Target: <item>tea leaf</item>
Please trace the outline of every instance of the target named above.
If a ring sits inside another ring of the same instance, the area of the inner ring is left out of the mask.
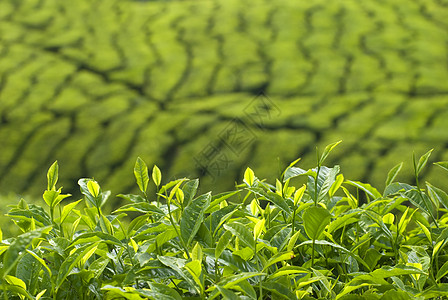
[[[222,294],[223,298],[223,299],[236,300],[240,299],[240,297],[238,296],[232,291],[218,285],[216,285],[217,290]]]
[[[293,251],[290,251],[286,252],[280,252],[275,255],[268,260],[264,265],[262,272],[265,272],[270,266],[279,262],[284,261],[290,260],[294,258],[294,253]]]
[[[148,296],[150,296],[154,298],[154,299],[173,300],[180,300],[182,299],[180,295],[173,289],[164,284],[162,284],[154,282],[148,282],[149,286],[151,290]]]
[[[338,145],[343,141],[341,139],[340,141],[327,145],[324,150],[321,156],[320,157],[318,163],[320,167],[328,156],[331,151]]]
[[[206,210],[210,204],[211,198],[211,193],[207,193],[207,194],[200,196],[191,202],[185,209],[181,218],[180,225],[180,234],[186,245],[190,244],[197,232],[204,218],[204,214]]]
[[[432,149],[420,157],[419,161],[415,168],[416,175],[418,175],[425,166],[426,165],[429,158],[429,157],[434,149]],[[415,160],[414,163],[415,165]]]
[[[226,224],[224,224],[224,228],[229,231],[234,235],[236,236],[248,246],[253,250],[255,250],[255,241],[252,234],[251,233],[247,228],[246,226],[240,223],[236,222],[232,223]]]
[[[321,207],[313,206],[305,210],[303,217],[303,223],[305,228],[305,232],[306,232],[309,238],[314,240],[318,238],[330,221],[332,216],[327,210]]]
[[[157,187],[160,186],[162,177],[162,175],[160,170],[155,164],[152,171],[152,177],[153,181],[156,185]]]
[[[69,274],[78,263],[79,262],[92,254],[96,249],[101,241],[96,242],[84,245],[72,253],[65,259],[60,268],[56,281],[56,290],[58,290],[62,284]]]
[[[216,246],[215,251],[215,258],[218,259],[226,248],[230,242],[232,235],[231,231],[225,231],[221,237],[220,238]]]
[[[438,281],[444,277],[444,276],[448,274],[448,261],[446,261],[440,268],[437,273],[436,278],[437,282]]]
[[[139,157],[138,157],[135,164],[134,169],[134,174],[138,185],[140,190],[146,195],[147,188],[149,181],[148,168],[144,161]]]
[[[426,182],[428,193],[430,197],[436,205],[438,207],[440,203],[446,209],[448,209],[448,195],[442,190],[432,185],[428,182]]]
[[[392,168],[388,173],[388,175],[385,184],[386,187],[390,185],[394,180],[402,168],[403,164],[403,161]]]
[[[382,197],[380,193],[373,187],[369,184],[358,182],[360,181],[352,181],[348,180],[347,183],[362,190],[374,200]]]
[[[58,179],[58,168],[59,170],[57,159],[50,167],[47,173],[47,183],[48,181],[47,190],[50,191],[54,191],[56,190],[56,186]]]
[[[194,179],[196,180],[190,180],[184,184],[183,188],[182,189],[184,193],[184,206],[187,206],[194,198],[197,192],[197,191],[199,184],[199,179]]]
[[[255,175],[252,169],[248,168],[247,168],[244,174],[244,180],[249,187],[253,186],[255,179]]]

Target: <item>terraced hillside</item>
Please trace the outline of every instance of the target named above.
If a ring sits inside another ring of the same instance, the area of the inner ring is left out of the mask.
[[[138,155],[150,165],[156,163],[169,176],[204,176],[204,188],[214,185],[214,191],[230,186],[242,173],[240,168],[250,165],[259,177],[302,156],[302,167],[311,167],[315,156],[314,148],[342,139],[343,143],[331,158],[338,161],[347,176],[381,186],[388,169],[403,160],[409,162],[413,150],[419,155],[431,148],[435,148],[433,160],[448,160],[448,0],[343,0],[307,0],[245,1],[239,0],[163,1],[89,0],[66,1],[52,0],[0,0],[0,193],[11,191],[23,194],[39,194],[45,186],[45,171],[56,158],[62,167],[61,175],[65,190],[74,189],[77,178],[93,175],[107,188],[117,192],[133,190],[134,180],[129,176]],[[447,186],[446,181],[434,168],[429,175],[435,183]]]

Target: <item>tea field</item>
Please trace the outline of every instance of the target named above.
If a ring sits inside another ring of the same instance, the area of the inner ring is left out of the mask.
[[[39,196],[45,183],[45,171],[55,159],[65,168],[59,177],[65,191],[75,191],[77,178],[95,176],[105,189],[123,192],[134,190],[135,183],[128,175],[139,155],[151,166],[156,163],[168,178],[202,176],[202,188],[217,191],[231,188],[249,165],[260,178],[272,176],[296,158],[302,157],[301,165],[308,168],[315,164],[315,148],[340,140],[344,140],[327,163],[338,162],[346,176],[383,187],[387,171],[400,161],[405,161],[403,180],[410,180],[412,152],[419,156],[434,147],[431,161],[448,160],[448,1],[444,0],[346,0],[274,1],[214,0],[166,1],[86,0],[68,1],[46,0],[0,0],[0,194],[12,192]],[[448,186],[446,178],[434,167],[423,176],[439,187]]]

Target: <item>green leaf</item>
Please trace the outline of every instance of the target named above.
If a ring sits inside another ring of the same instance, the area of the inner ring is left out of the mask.
[[[80,261],[89,258],[85,256],[91,256],[97,248],[100,242],[94,242],[96,243],[87,244],[77,249],[66,258],[60,267],[56,282],[56,289],[57,291],[64,281],[73,269]]]
[[[418,164],[415,167],[415,160],[414,163],[415,171],[417,176],[425,166],[426,165],[430,155],[431,155],[431,152],[435,149],[432,149],[420,157]]]
[[[165,212],[154,205],[152,205],[146,202],[140,202],[138,203],[133,203],[122,206],[118,209],[113,212],[114,214],[122,212],[134,211],[137,212],[152,214],[165,215]]]
[[[134,174],[138,185],[140,190],[146,195],[147,188],[149,181],[148,168],[144,161],[139,157],[138,157],[135,164],[134,169]]]
[[[374,200],[375,200],[382,197],[382,195],[373,187],[369,184],[364,183],[357,181],[351,181],[349,180],[345,182],[353,186],[362,190]]]
[[[231,231],[225,231],[221,237],[220,238],[215,249],[215,258],[218,259],[231,241],[232,235]]]
[[[193,179],[195,180],[190,180],[184,184],[182,190],[184,193],[184,206],[187,206],[194,198],[197,192],[197,191],[199,184],[199,179]]]
[[[386,187],[392,183],[402,168],[403,164],[403,161],[392,168],[388,173],[388,175],[385,184]]]
[[[196,290],[197,293],[200,293],[201,288],[197,285],[195,281],[191,278],[189,272],[188,275],[180,268],[184,268],[186,262],[185,260],[174,257],[164,256],[157,256],[158,260],[163,264],[168,267],[172,269],[180,276],[186,281],[186,283]]]
[[[436,280],[438,281],[448,274],[448,261],[446,261],[440,268],[438,271],[436,276]]]
[[[402,193],[403,196],[408,199],[411,203],[434,219],[435,219],[433,202],[431,201],[427,195],[423,193],[418,191],[417,189],[413,189],[408,191],[404,193]]]
[[[292,214],[291,210],[288,204],[284,198],[277,194],[269,191],[265,196],[266,196],[266,199],[274,204],[287,214],[289,216]]]
[[[267,282],[263,282],[262,285],[263,289],[265,289],[273,293],[279,297],[290,300],[291,299],[297,299],[296,295],[291,291],[291,289],[282,284],[278,282],[273,281],[269,281]]]
[[[155,164],[152,171],[152,178],[157,187],[160,186],[162,177],[162,175],[160,170]]]
[[[319,166],[321,166],[332,150],[343,141],[341,139],[340,141],[327,145],[324,150],[322,154],[319,159]]]
[[[151,290],[149,294],[149,296],[154,297],[154,299],[167,300],[182,300],[181,296],[177,293],[177,291],[167,286],[167,285],[154,282],[148,282],[149,286]]]
[[[27,232],[18,236],[11,244],[4,254],[3,257],[3,265],[0,270],[0,274],[3,276],[8,275],[13,268],[17,262],[21,257],[21,253],[25,253],[25,251],[30,245],[35,238],[39,238],[45,233],[49,232],[51,229],[51,227],[44,227],[33,231]]]
[[[303,214],[303,222],[305,230],[309,238],[314,240],[319,238],[319,237],[329,223],[332,216],[328,210],[321,207],[315,206],[307,208]]]
[[[349,285],[351,286],[346,285],[340,293],[339,292],[335,299],[336,300],[337,300],[344,296],[344,295],[348,294],[357,289],[368,286],[369,286],[373,285],[369,283],[360,283],[362,284],[354,285]]]
[[[56,186],[58,179],[58,168],[59,170],[57,159],[50,167],[47,173],[47,180],[48,184],[47,186],[47,190],[56,190]]]
[[[224,228],[229,231],[234,235],[236,236],[243,242],[253,250],[255,250],[255,241],[253,236],[247,227],[247,226],[237,222],[233,222],[235,223],[224,224]]]
[[[48,206],[53,208],[54,207],[58,204],[64,199],[72,195],[68,194],[64,195],[61,195],[59,191],[51,190],[46,190],[43,195],[43,198],[45,202]]]
[[[64,221],[70,213],[75,206],[81,201],[83,200],[81,199],[75,202],[70,203],[64,206],[64,207],[62,211],[60,219],[60,223],[63,223]]]
[[[265,272],[270,266],[279,262],[284,261],[290,260],[294,258],[294,253],[293,251],[289,251],[287,252],[280,252],[271,257],[264,265],[262,272]]]
[[[247,168],[244,174],[244,180],[249,187],[253,186],[255,179],[255,175],[252,169],[248,168]]]
[[[448,171],[448,161],[442,161],[444,162],[439,162],[433,163],[436,165],[440,167],[446,171]]]
[[[200,196],[191,202],[185,209],[181,218],[180,225],[180,233],[183,240],[186,244],[188,246],[191,242],[199,229],[200,226],[204,219],[204,214],[206,210],[210,204],[212,194],[208,193]]]
[[[232,275],[222,278],[221,281],[217,284],[227,289],[231,288],[243,281],[247,279],[252,277],[266,275],[266,274],[258,272],[242,272],[236,275]],[[214,289],[214,287],[210,287],[208,291],[210,291]]]
[[[241,298],[232,291],[222,287],[218,285],[216,285],[217,290],[222,294],[223,298],[223,299],[234,300],[238,300]]]
[[[443,207],[445,207],[445,209],[448,209],[448,197],[447,193],[440,189],[432,185],[428,182],[426,182],[427,187],[429,196],[435,204],[436,202],[438,207],[440,203]]]
[[[311,175],[316,173],[311,170],[306,170],[296,167],[291,167],[286,170],[283,182],[285,182],[290,179],[295,177],[302,176],[306,176]]]
[[[93,272],[93,277],[95,278],[99,278],[103,273],[105,269],[109,263],[111,259],[107,257],[100,257],[92,263],[90,265],[88,269],[88,270]]]

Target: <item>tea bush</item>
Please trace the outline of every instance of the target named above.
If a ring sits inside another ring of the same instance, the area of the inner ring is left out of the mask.
[[[316,168],[307,170],[296,167],[297,160],[290,164],[273,184],[260,180],[249,167],[245,170],[243,182],[230,192],[198,194],[199,180],[184,178],[164,183],[160,169],[154,165],[151,175],[143,159],[138,158],[134,167],[134,175],[141,194],[120,194],[128,203],[107,214],[103,209],[112,192],[102,190],[98,182],[85,177],[78,181],[84,199],[68,201],[69,196],[58,187],[58,162],[52,165],[47,174],[47,187],[43,195],[45,207],[29,204],[23,199],[7,213],[23,232],[18,236],[1,239],[0,249],[1,269],[1,296],[6,299],[270,299],[441,299],[448,296],[448,194],[428,182],[419,183],[419,176],[428,161],[431,150],[414,162],[415,186],[394,181],[403,164],[399,164],[387,174],[386,187],[382,193],[368,184],[343,178],[339,166],[327,167],[324,163],[329,153],[338,143],[328,145],[318,157]],[[148,195],[151,178],[157,192]],[[448,162],[438,162],[438,166],[448,171]]]

